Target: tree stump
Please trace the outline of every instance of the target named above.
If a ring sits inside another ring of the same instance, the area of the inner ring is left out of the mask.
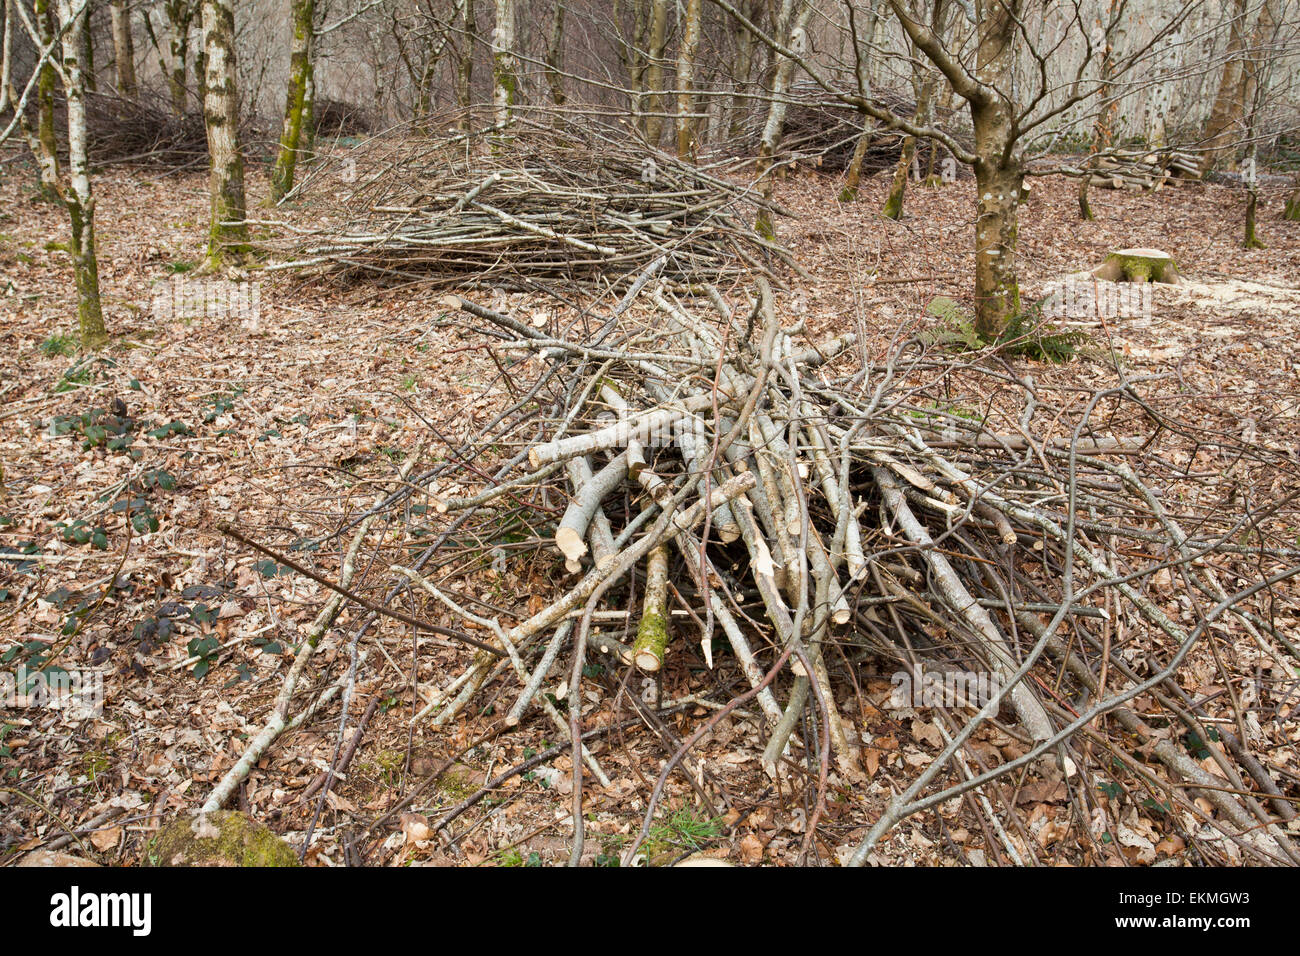
[[[217,811],[175,820],[161,829],[154,839],[147,855],[148,865],[155,866],[296,867],[299,863],[295,851],[267,827],[236,811]]]
[[[1176,264],[1171,255],[1160,250],[1141,248],[1132,248],[1112,251],[1103,264],[1093,271],[1092,275],[1096,278],[1112,282],[1154,282],[1172,284],[1178,282],[1179,276]]]

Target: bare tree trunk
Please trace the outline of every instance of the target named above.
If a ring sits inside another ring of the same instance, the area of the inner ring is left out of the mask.
[[[667,33],[668,0],[652,0],[651,7],[647,71],[647,83],[649,95],[645,125],[646,139],[652,147],[658,147],[664,124],[664,57]]]
[[[86,81],[79,58],[85,48],[84,36],[89,18],[89,5],[77,11],[77,0],[57,0],[60,28],[64,30],[62,44],[68,126],[69,184],[62,194],[71,222],[71,241],[69,246],[78,296],[78,315],[82,348],[90,350],[101,348],[108,340],[102,313],[95,243],[94,220],[95,205],[90,183],[87,150],[85,103]]]
[[[1242,90],[1241,99],[1246,111],[1246,124],[1245,181],[1247,197],[1243,246],[1247,249],[1266,248],[1257,234],[1256,223],[1258,196],[1257,156],[1258,152],[1257,130],[1259,113],[1268,94],[1269,78],[1269,51],[1276,40],[1275,29],[1277,23],[1272,0],[1263,0],[1250,49],[1243,65]]]
[[[1023,189],[1022,159],[1014,135],[1013,105],[1008,99],[1014,67],[1016,34],[1020,11],[1019,0],[986,0],[976,18],[980,24],[975,70],[980,84],[996,93],[971,101],[976,160],[974,165],[977,187],[976,255],[976,330],[986,342],[996,342],[1020,307],[1016,260],[1018,209]]]
[[[295,171],[304,124],[304,112],[308,83],[314,71],[312,59],[314,12],[314,0],[291,0],[292,26],[291,56],[284,117],[277,158],[271,176],[270,202],[275,203],[282,199],[293,187]]]
[[[734,74],[735,87],[731,100],[729,111],[730,118],[727,135],[731,139],[738,137],[743,131],[744,121],[750,113],[749,101],[744,94],[750,85],[750,78],[755,57],[755,40],[747,29],[737,24],[735,30],[736,56]],[[750,0],[750,4],[740,7],[750,22],[756,22],[761,11],[760,0]]]
[[[882,4],[881,0],[870,0],[867,4],[867,19],[861,34],[855,18],[850,21],[853,27],[856,46],[855,53],[855,69],[859,95],[866,99],[871,98],[871,40],[874,36],[879,21]],[[874,134],[872,118],[864,114],[862,131],[857,138],[852,156],[846,172],[845,183],[837,199],[843,203],[856,201],[860,182],[862,165]],[[851,5],[849,11],[851,18],[856,14]]]
[[[760,145],[756,168],[757,178],[762,182],[762,194],[765,199],[771,199],[774,186],[771,172],[777,147],[781,139],[787,105],[786,100],[795,64],[789,57],[779,56],[772,91],[772,98]],[[783,0],[779,27],[784,30],[793,13],[794,20],[785,38],[787,48],[799,55],[806,48],[806,27],[813,5],[807,0]],[[775,232],[769,213],[764,208],[758,215],[755,228],[765,238],[774,238]]]
[[[137,95],[138,87],[134,61],[134,52],[129,8],[126,0],[111,0],[110,4],[116,84],[122,96],[133,97]]]
[[[1081,221],[1094,221],[1095,217],[1089,201],[1089,188],[1091,176],[1090,166],[1085,164],[1078,191],[1078,205]]]
[[[91,92],[97,91],[97,85],[94,58],[94,51],[92,29],[92,18],[95,6],[94,0],[85,0],[84,19],[81,35],[81,58],[80,62],[85,90]]]
[[[1219,88],[1204,133],[1207,144],[1203,168],[1209,168],[1222,160],[1232,151],[1236,130],[1243,117],[1244,104],[1241,98],[1241,88],[1243,69],[1243,50],[1247,28],[1248,0],[1236,0]]]
[[[1084,173],[1081,178],[1078,196],[1078,204],[1081,220],[1094,222],[1095,218],[1089,199],[1089,191],[1093,158],[1099,151],[1107,148],[1112,144],[1114,133],[1114,121],[1119,109],[1118,97],[1113,97],[1113,78],[1117,48],[1122,46],[1126,32],[1123,26],[1123,20],[1115,15],[1117,6],[1122,0],[1110,0],[1103,41],[1100,53],[1098,97],[1100,104],[1094,123],[1088,161],[1084,165]]]
[[[1247,145],[1245,161],[1248,170],[1245,178],[1246,200],[1243,247],[1247,249],[1264,249],[1267,245],[1257,236],[1257,224],[1258,182],[1255,166],[1257,150],[1256,144],[1252,141]]]
[[[462,127],[467,129],[470,123],[468,112],[472,104],[472,82],[475,47],[477,40],[477,26],[474,0],[466,0],[462,16],[462,28],[461,47],[455,79],[457,103],[463,112]]]
[[[205,68],[204,91],[204,116],[210,160],[210,230],[206,267],[218,268],[228,257],[243,258],[248,246],[243,165],[240,149],[238,127],[239,122],[233,0],[202,0],[202,10]]]
[[[694,81],[695,65],[701,30],[702,0],[687,0],[682,27],[682,36],[679,45],[676,74],[678,93],[676,128],[677,154],[679,158],[690,159],[694,157],[696,148],[696,135]]]
[[[492,42],[495,122],[499,126],[505,125],[509,120],[518,97],[518,66],[515,48],[515,0],[496,0],[495,22]]]
[[[555,0],[545,60],[546,71],[552,99],[556,106],[563,106],[567,98],[564,87],[562,71],[562,52],[566,6],[566,0]]]

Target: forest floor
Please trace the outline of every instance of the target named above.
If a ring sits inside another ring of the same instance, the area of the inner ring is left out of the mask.
[[[112,812],[66,849],[106,864],[140,864],[158,824],[199,806],[265,720],[302,631],[329,594],[322,586],[269,562],[215,530],[221,520],[281,549],[328,534],[390,484],[404,456],[435,427],[448,441],[466,436],[500,407],[489,360],[428,295],[306,284],[284,275],[249,275],[260,299],[257,315],[185,317],[157,307],[176,283],[192,281],[206,241],[207,177],[112,168],[96,178],[100,275],[112,345],[91,360],[79,358],[65,214],[33,197],[30,170],[11,163],[0,172],[0,653],[5,669],[42,661],[104,673],[104,712],[84,721],[42,709],[0,711],[0,863]],[[1114,380],[1116,361],[1162,412],[1273,451],[1269,465],[1170,446],[1187,470],[1213,475],[1209,497],[1256,507],[1294,492],[1300,467],[1300,223],[1281,221],[1282,192],[1265,189],[1260,231],[1267,249],[1241,249],[1243,195],[1232,187],[1194,184],[1153,194],[1093,190],[1094,222],[1078,222],[1073,181],[1039,180],[1020,221],[1020,261],[1026,294],[1042,295],[1055,280],[1098,264],[1115,247],[1156,247],[1173,254],[1189,281],[1155,288],[1151,315],[1096,324],[1093,352],[1066,366],[1014,360],[1021,371],[1057,384]],[[566,757],[514,779],[451,827],[454,843],[423,839],[421,827],[497,773],[555,742],[555,730],[537,720],[465,752],[493,721],[481,711],[438,731],[410,721],[429,691],[461,671],[471,652],[388,623],[374,631],[346,736],[371,699],[379,701],[347,775],[328,793],[306,861],[315,864],[549,865],[567,857],[572,763]],[[968,299],[973,255],[973,183],[910,189],[902,222],[880,219],[887,177],[866,180],[858,203],[838,205],[834,176],[804,171],[779,183],[777,199],[798,214],[777,224],[779,233],[814,279],[794,279],[781,297],[784,316],[806,319],[811,333],[866,329],[862,355],[880,358],[899,330],[935,324],[925,309],[936,294]],[[761,772],[755,723],[743,716],[728,720],[697,752],[728,809],[710,820],[681,779],[671,781],[648,850],[656,862],[696,849],[743,864],[795,862],[808,808]],[[829,863],[854,846],[892,791],[935,752],[939,734],[922,713],[888,708],[888,665],[860,673],[869,706],[857,713],[868,748],[861,781],[838,780],[814,851]],[[237,803],[300,848],[318,804],[300,798],[333,758],[339,736],[337,700],[276,744],[241,787]],[[615,787],[588,788],[588,856],[607,864],[636,829],[667,750],[652,736],[634,728],[609,736],[598,751]],[[962,805],[900,824],[875,855],[880,862],[950,865],[989,862],[996,853]],[[1036,828],[1037,854],[1054,862],[1123,866],[1133,855],[1080,838],[1060,792],[1042,785],[1011,797]],[[483,600],[516,615],[556,594],[561,579],[538,561],[507,570],[451,566]],[[320,691],[347,665],[348,609],[318,651],[303,699]],[[664,671],[662,694],[676,698],[709,684],[694,644],[684,641]],[[1296,697],[1277,725],[1276,761],[1298,775]],[[614,700],[620,674],[593,675],[591,700],[605,720],[627,719]],[[453,768],[394,820],[366,829],[447,760]],[[1278,628],[1300,639],[1300,596],[1278,590]],[[324,575],[338,574],[338,540],[305,554]],[[668,717],[669,730],[685,738],[708,711],[701,706]],[[1267,665],[1228,641],[1236,673]],[[1020,744],[993,731],[980,742],[1011,756]],[[1180,845],[1151,830],[1156,857],[1178,856]],[[547,304],[500,293],[497,304],[526,310]],[[1213,662],[1191,662],[1192,671],[1214,686]],[[250,196],[265,195],[264,177],[252,175]],[[634,676],[629,692],[654,695]]]

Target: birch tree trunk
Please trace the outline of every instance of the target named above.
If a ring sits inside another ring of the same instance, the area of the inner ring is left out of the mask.
[[[134,61],[134,52],[129,9],[126,0],[111,0],[110,4],[116,83],[119,92],[125,97],[135,97],[138,91],[138,87]]]
[[[187,103],[187,79],[190,29],[196,12],[195,0],[166,0],[164,7],[169,29],[168,52],[168,61],[162,64],[172,99],[173,111],[177,117],[185,115]]]
[[[314,0],[291,0],[292,33],[290,67],[284,116],[277,157],[271,176],[270,203],[279,202],[293,187],[300,143],[304,129],[305,108],[308,85],[314,71],[312,59],[314,12]]]
[[[682,27],[682,38],[679,45],[676,73],[676,83],[678,90],[676,125],[677,156],[683,159],[691,159],[695,156],[696,136],[694,82],[695,61],[700,39],[701,27],[702,0],[687,0]]]
[[[13,5],[16,0],[5,0],[0,7],[3,11],[3,38],[0,42],[0,113],[5,112],[8,108],[11,101],[10,96],[12,72],[12,59]]]
[[[494,93],[493,100],[496,124],[501,127],[508,123],[518,96],[518,66],[515,48],[515,0],[495,0],[495,21],[492,44]]]
[[[85,105],[86,80],[79,57],[85,48],[84,35],[88,22],[88,5],[82,0],[57,0],[59,24],[63,31],[62,46],[68,128],[69,186],[61,192],[71,220],[71,240],[69,248],[78,296],[78,318],[82,348],[89,350],[101,348],[108,340],[102,313],[95,243],[93,198],[88,168]]]
[[[1156,81],[1149,93],[1145,117],[1145,135],[1148,147],[1163,148],[1168,145],[1167,128],[1167,119],[1173,100],[1176,75],[1181,67],[1182,51],[1184,47],[1182,31],[1178,30],[1165,40],[1156,61],[1161,78]]]
[[[245,211],[244,173],[238,133],[239,109],[236,76],[233,0],[202,0],[203,43],[205,64],[204,93],[204,117],[210,160],[210,228],[206,267],[210,269],[218,268],[229,258],[242,258],[247,250],[248,236]]]
[[[756,168],[757,177],[761,182],[763,199],[771,199],[774,185],[771,173],[776,151],[781,139],[787,106],[786,100],[795,65],[789,57],[778,56],[772,91],[772,98],[760,145]],[[813,5],[807,0],[783,0],[779,25],[783,29],[790,24],[785,45],[796,54],[802,54],[806,46],[806,27]],[[755,227],[759,234],[770,239],[776,237],[769,211],[764,209],[759,212]],[[793,24],[789,22],[793,11]]]

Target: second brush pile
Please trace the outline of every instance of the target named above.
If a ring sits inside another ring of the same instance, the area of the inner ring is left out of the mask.
[[[370,141],[348,156],[348,162],[377,171],[354,185],[339,226],[334,195],[306,201],[323,203],[306,228],[298,228],[279,268],[312,268],[351,279],[409,282],[438,287],[529,289],[546,280],[565,279],[603,289],[662,257],[665,275],[727,277],[789,261],[788,253],[750,228],[760,206],[774,209],[754,192],[637,142],[619,130],[592,122],[580,127],[517,116],[508,128],[429,136],[392,135]]]

